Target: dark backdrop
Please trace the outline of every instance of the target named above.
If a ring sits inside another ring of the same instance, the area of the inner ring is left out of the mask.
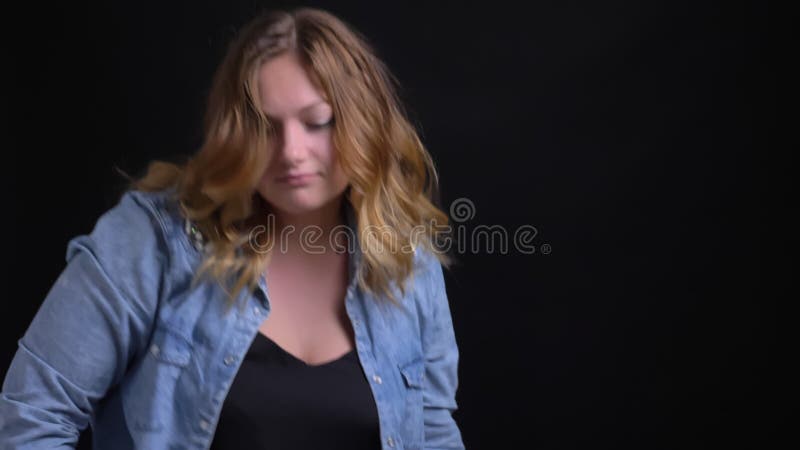
[[[787,172],[768,170],[776,118],[773,12],[767,2],[540,2],[424,3],[351,1],[320,4],[364,32],[402,84],[401,95],[439,168],[445,209],[457,199],[469,199],[475,215],[461,224],[471,233],[479,226],[499,226],[510,235],[522,226],[535,226],[534,254],[483,248],[463,253],[446,279],[461,354],[458,420],[468,449],[711,448],[720,446],[767,447],[780,416],[770,407],[777,393],[774,381],[759,381],[772,372],[777,334],[772,276],[789,272],[787,266],[773,266],[766,217],[789,206],[780,195],[794,185]],[[295,6],[285,2],[93,2],[33,3],[24,15],[10,16],[11,77],[7,94],[6,182],[12,208],[5,220],[13,246],[5,265],[7,296],[3,302],[0,365],[4,373],[24,330],[63,266],[67,240],[90,230],[99,215],[114,204],[123,181],[114,168],[138,174],[151,159],[191,154],[199,145],[201,118],[210,77],[235,29],[262,6]]]

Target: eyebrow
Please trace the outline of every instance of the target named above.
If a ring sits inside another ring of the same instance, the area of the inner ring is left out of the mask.
[[[324,100],[321,100],[314,102],[307,105],[299,109],[300,112],[302,112],[310,109],[316,106],[324,104],[327,104],[328,102]],[[269,114],[265,114],[267,118],[272,119],[275,117]]]
[[[300,109],[302,110],[306,110],[318,105],[322,104],[326,104],[328,103],[324,100],[320,100],[306,106]]]

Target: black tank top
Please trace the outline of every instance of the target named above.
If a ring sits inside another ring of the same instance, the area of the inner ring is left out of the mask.
[[[251,345],[225,399],[210,450],[236,449],[240,448],[274,450],[311,450],[328,449],[371,450],[380,449],[378,414],[370,387],[361,367],[355,349],[332,361],[319,365],[309,365],[283,349],[268,337],[259,332]]]

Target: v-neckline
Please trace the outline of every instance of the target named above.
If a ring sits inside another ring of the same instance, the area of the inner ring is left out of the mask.
[[[346,359],[351,355],[355,353],[356,349],[354,348],[339,356],[331,360],[318,364],[310,364],[294,355],[286,350],[272,339],[270,337],[259,331],[257,334],[260,338],[265,340],[283,354],[293,361],[305,367],[312,368],[318,368],[332,365]]]

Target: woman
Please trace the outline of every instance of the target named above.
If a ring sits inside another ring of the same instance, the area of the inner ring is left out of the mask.
[[[183,165],[155,161],[110,210],[100,217],[91,233],[70,240],[67,250],[67,264],[22,339],[4,382],[0,407],[0,448],[74,448],[81,430],[92,425],[95,448],[180,449],[235,448],[291,449],[464,448],[454,418],[458,354],[441,266],[450,260],[434,247],[436,224],[447,225],[447,216],[430,201],[437,182],[433,163],[402,110],[386,68],[358,34],[328,12],[305,8],[289,12],[268,12],[250,22],[235,38],[213,80],[206,117],[206,132],[201,150]]]

